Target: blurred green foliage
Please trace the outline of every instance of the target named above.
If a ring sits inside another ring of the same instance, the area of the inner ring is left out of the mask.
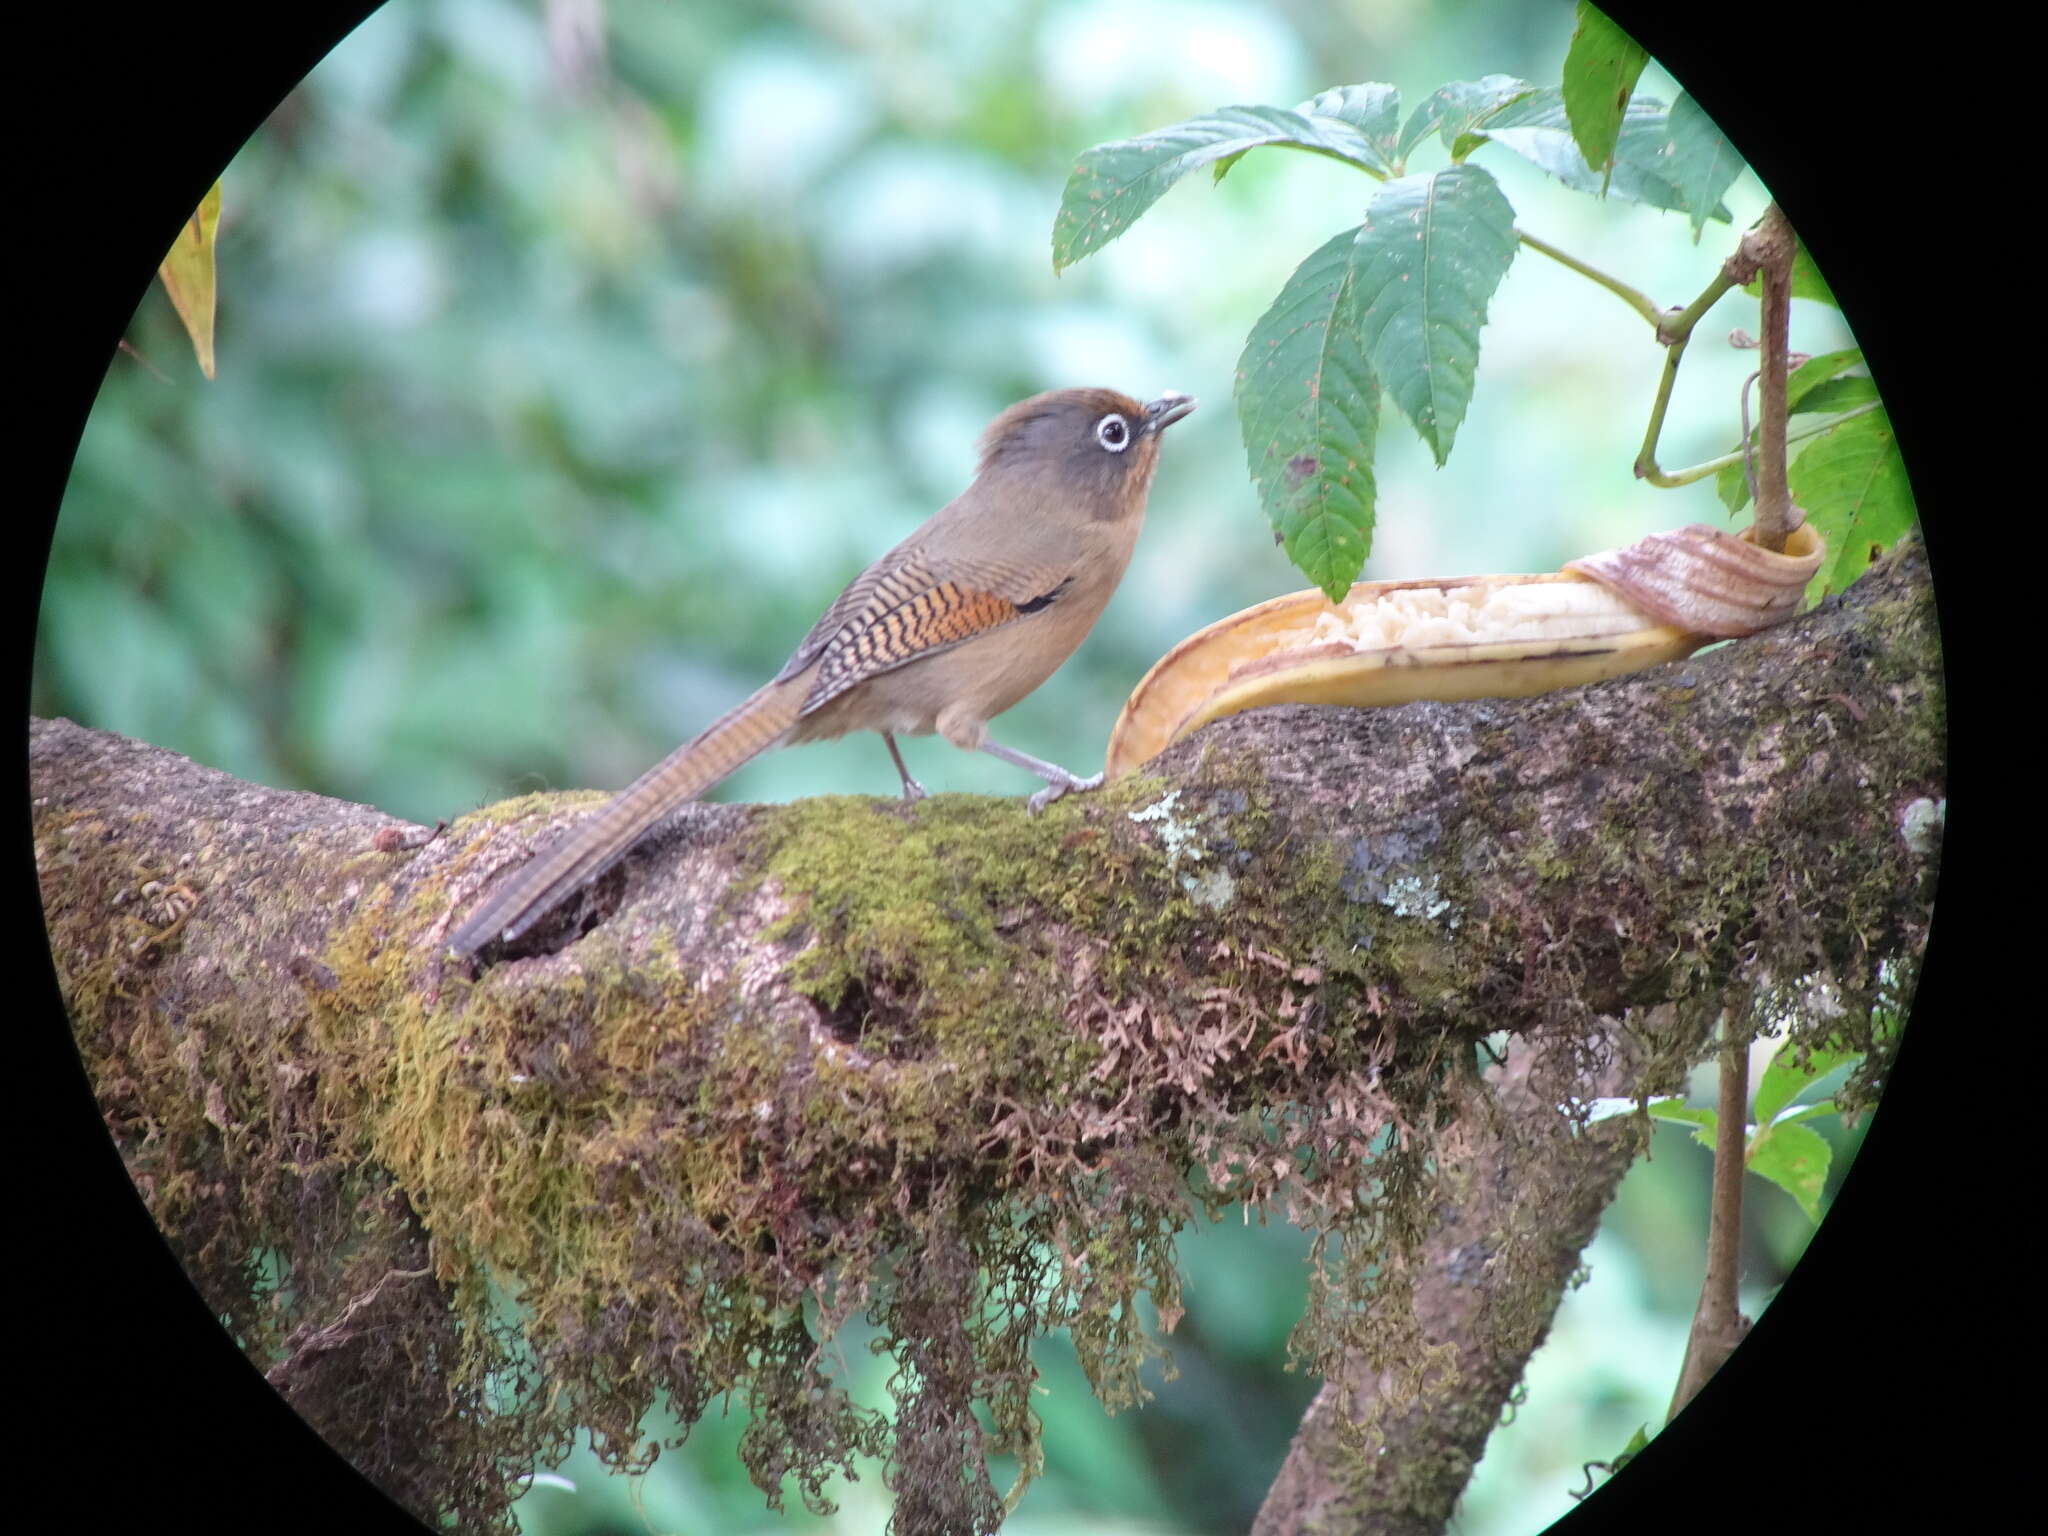
[[[537,786],[619,786],[772,672],[844,582],[966,483],[980,426],[1021,395],[1073,383],[1196,393],[1206,405],[1165,450],[1138,559],[1079,656],[998,726],[1005,742],[1089,772],[1129,687],[1178,638],[1225,613],[1303,584],[1269,539],[1230,413],[1232,375],[1247,329],[1305,251],[1359,219],[1360,177],[1295,156],[1178,187],[1115,247],[1056,279],[1046,238],[1066,175],[1082,148],[1227,102],[1292,102],[1341,81],[1389,79],[1411,94],[1493,71],[1555,81],[1573,23],[1564,0],[1132,0],[776,0],[407,0],[377,13],[286,100],[225,173],[219,235],[218,380],[206,383],[161,292],[145,299],[89,425],[56,533],[40,624],[33,708],[156,742],[247,778],[365,801],[423,822]],[[1496,295],[1458,458],[1441,471],[1406,433],[1381,446],[1379,525],[1367,578],[1542,569],[1650,530],[1724,517],[1710,483],[1660,494],[1629,474],[1661,356],[1634,314],[1553,263],[1519,261]],[[1280,1367],[1304,1289],[1297,1233],[1258,1225],[1190,1229],[1182,1245],[1189,1313],[1172,1342],[1181,1373],[1147,1409],[1108,1420],[1060,1349],[1044,1355],[1047,1473],[1018,1510],[1016,1532],[1243,1530],[1314,1386]],[[1533,1529],[1568,1509],[1580,1462],[1607,1454],[1668,1399],[1704,1252],[1705,1163],[1668,1127],[1629,1179],[1529,1380],[1529,1403],[1493,1444],[1465,1504],[1464,1536]],[[738,1418],[706,1421],[643,1480],[608,1479],[583,1458],[521,1505],[534,1534],[880,1528],[879,1470],[848,1490],[836,1521],[768,1515],[732,1453]],[[1570,194],[1525,165],[1498,168],[1524,224],[1669,302],[1695,295],[1723,257],[1719,225],[1696,248],[1683,218]],[[880,743],[860,738],[769,755],[718,792],[736,800],[896,788]],[[1690,355],[1664,441],[1673,464],[1726,451],[1747,356],[1701,340]],[[1019,795],[1034,785],[1000,763],[913,741],[906,755],[929,788]],[[1752,1283],[1775,1285],[1806,1240],[1806,1218],[1783,1200],[1753,1202]],[[1793,346],[1814,353],[1849,344],[1833,311],[1796,305]],[[1767,200],[1747,173],[1726,197],[1740,230]],[[1680,88],[1652,64],[1641,88],[1673,100]],[[881,1381],[848,1338],[854,1380]],[[1756,320],[1733,298],[1720,330]]]

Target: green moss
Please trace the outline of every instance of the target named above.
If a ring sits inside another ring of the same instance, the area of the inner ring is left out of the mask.
[[[439,921],[477,854],[447,861],[400,900],[372,881],[315,969],[259,1020],[160,1006],[147,965],[90,937],[89,911],[61,913],[96,1068],[129,1084],[109,1098],[161,1220],[213,1255],[210,1294],[225,1293],[264,1250],[294,1255],[269,1316],[245,1299],[232,1320],[261,1356],[290,1358],[293,1338],[344,1313],[386,1274],[432,1270],[432,1284],[392,1294],[383,1396],[415,1402],[479,1489],[586,1427],[616,1466],[645,1462],[640,1422],[660,1396],[687,1425],[718,1395],[737,1392],[755,1415],[742,1454],[773,1502],[791,1479],[808,1505],[856,1455],[889,1454],[900,1498],[986,1522],[978,1409],[1001,1446],[1033,1460],[1031,1338],[1064,1327],[1106,1406],[1142,1401],[1141,1366],[1160,1351],[1138,1321],[1144,1293],[1169,1327],[1179,1308],[1173,1240],[1191,1213],[1282,1200],[1316,1236],[1309,1307],[1290,1347],[1311,1368],[1352,1357],[1381,1363],[1386,1401],[1421,1401],[1442,1356],[1423,1347],[1395,1281],[1446,1199],[1436,1136],[1475,1091],[1468,1043],[1496,1027],[1495,1006],[1460,960],[1473,944],[1527,949],[1526,992],[1569,1004],[1575,978],[1551,970],[1549,933],[1615,932],[1611,882],[1644,876],[1636,826],[1660,823],[1696,785],[1645,783],[1635,804],[1594,807],[1584,847],[1487,811],[1373,840],[1276,839],[1257,762],[1212,754],[1180,789],[1137,777],[1031,815],[948,795],[913,806],[837,796],[749,813],[733,854],[760,875],[724,896],[733,920],[773,899],[786,988],[769,1010],[685,973],[665,944],[632,959],[601,931],[579,945],[542,1015],[511,986],[448,975],[429,996],[410,937]],[[1873,1007],[1895,1005],[1911,977],[1857,978],[1858,955],[1898,953],[1896,864],[1877,838],[1818,850],[1727,841],[1686,852],[1669,889],[1643,892],[1659,929],[1691,936],[1676,954],[1624,951],[1652,1072],[1681,1073],[1697,1050],[1701,1021],[1652,1006],[1695,996],[1751,959],[1789,977],[1826,964],[1850,980],[1831,1043],[1874,1042]],[[904,1369],[897,1424],[850,1402],[825,1370],[831,1333],[862,1312]],[[1801,873],[1825,857],[1848,884],[1849,932],[1825,953],[1800,924]],[[1836,782],[1812,786],[1817,826],[1893,816]],[[369,1421],[358,1386],[304,1388],[321,1427]],[[1492,1326],[1540,1332],[1546,1297],[1506,1298]],[[1499,896],[1501,869],[1543,882],[1540,908]],[[530,797],[479,813],[498,823],[561,807],[562,797]],[[88,904],[143,872],[108,869],[79,883]],[[1414,1474],[1415,1496],[1456,1479],[1445,1466]],[[1797,755],[1804,726],[1782,726],[1769,751]]]

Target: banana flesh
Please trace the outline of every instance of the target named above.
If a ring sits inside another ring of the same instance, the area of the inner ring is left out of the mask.
[[[1280,597],[1220,620],[1182,641],[1155,665],[1129,698],[1113,732],[1104,768],[1107,779],[1125,774],[1202,725],[1244,710],[1280,703],[1382,706],[1421,701],[1524,696],[1593,682],[1687,656],[1711,637],[1661,622],[1616,591],[1574,571],[1356,584],[1336,606],[1315,590]]]

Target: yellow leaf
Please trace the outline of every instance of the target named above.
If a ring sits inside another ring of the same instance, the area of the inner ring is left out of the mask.
[[[215,296],[215,267],[214,238],[220,210],[221,188],[217,180],[187,221],[160,266],[159,277],[194,346],[200,369],[209,380],[215,376],[214,345]]]

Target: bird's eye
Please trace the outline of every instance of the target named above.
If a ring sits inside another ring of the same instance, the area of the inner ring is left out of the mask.
[[[1095,428],[1095,436],[1101,446],[1111,452],[1121,452],[1127,447],[1130,440],[1130,431],[1128,421],[1120,414],[1112,413],[1100,419]]]

